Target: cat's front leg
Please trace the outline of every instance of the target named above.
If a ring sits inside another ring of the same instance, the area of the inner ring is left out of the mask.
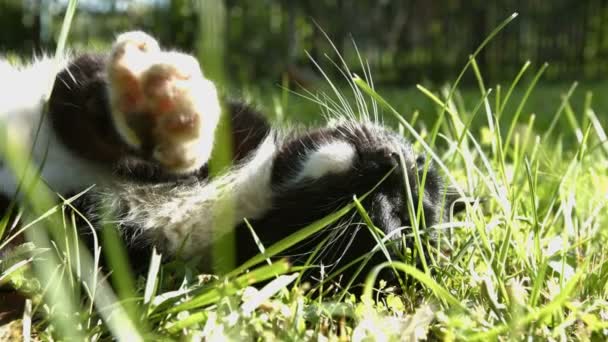
[[[133,178],[148,178],[153,181],[194,173],[207,163],[213,147],[214,133],[219,120],[220,108],[217,92],[213,83],[205,78],[196,59],[189,55],[173,51],[163,51],[152,37],[141,31],[123,33],[117,38],[109,55],[85,54],[75,57],[57,76],[49,102],[49,112],[54,131],[65,146],[80,158],[109,167]]]

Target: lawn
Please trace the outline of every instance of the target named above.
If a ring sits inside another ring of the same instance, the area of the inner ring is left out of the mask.
[[[448,181],[459,185],[463,193],[472,198],[470,205],[450,223],[435,228],[441,233],[440,246],[428,257],[428,270],[416,269],[405,259],[379,265],[369,274],[361,297],[331,286],[329,280],[313,290],[305,285],[292,287],[299,272],[280,260],[266,266],[264,254],[218,278],[200,277],[184,265],[159,265],[158,257],[153,259],[149,275],[135,280],[119,268],[125,261],[117,258],[112,288],[95,270],[98,254],[89,255],[76,248],[69,219],[62,222],[60,213],[70,199],[54,204],[56,197],[43,190],[28,197],[36,213],[25,220],[46,219],[56,237],[69,237],[57,247],[42,239],[39,246],[62,250],[46,261],[36,255],[36,273],[20,267],[18,273],[5,265],[0,279],[7,278],[32,297],[33,310],[24,314],[23,325],[33,324],[33,332],[42,339],[58,338],[187,340],[201,338],[306,340],[315,339],[346,340],[391,340],[425,338],[450,340],[543,339],[605,340],[608,335],[608,256],[604,243],[608,242],[608,148],[605,131],[607,111],[606,84],[582,84],[574,89],[570,83],[543,85],[540,65],[532,65],[499,87],[485,82],[471,62],[464,71],[475,75],[478,84],[450,89],[424,86],[401,89],[371,89],[363,80],[333,80],[346,98],[365,100],[369,111],[377,106],[387,124],[403,132],[419,152],[427,152]],[[333,106],[337,95],[327,86],[327,98],[316,92],[305,96],[318,96],[322,105],[287,93],[274,84],[243,89],[242,97],[257,99],[279,120],[314,123],[322,122],[323,105],[339,111],[342,106]],[[374,278],[380,268],[391,267],[406,279],[397,295]],[[329,217],[303,229],[305,235],[323,227],[335,216],[362,209],[354,203]],[[269,255],[285,246],[266,246]],[[356,94],[347,86],[351,81]]]
[[[531,115],[535,116],[534,130],[542,132],[546,131],[549,127],[564,99],[568,97],[568,110],[577,118],[582,118],[581,114],[585,109],[585,101],[592,101],[591,104],[604,128],[608,122],[608,98],[601,95],[608,92],[608,82],[579,82],[575,80],[558,82],[544,82],[542,76],[529,98],[525,101],[521,113],[521,118],[527,119]],[[262,107],[267,113],[275,113],[279,104],[278,111],[289,121],[314,125],[325,121],[318,104],[306,98],[306,90],[295,86],[285,94],[284,86],[277,83],[265,83],[249,87],[245,86],[230,92],[231,96],[245,99]],[[434,123],[442,109],[420,90],[415,83],[410,86],[397,88],[379,86],[376,90],[407,120],[418,116],[421,126],[429,126]],[[534,73],[540,66],[531,65],[518,87],[514,88],[510,100],[504,108],[501,121],[510,123],[525,93]],[[478,104],[481,98],[479,87],[474,84],[467,84],[458,87],[453,100],[463,112],[472,112]],[[575,143],[572,122],[563,112],[557,123],[560,129],[558,136],[565,139],[569,143]],[[487,98],[495,104],[498,85],[503,98],[513,80],[507,80],[496,84],[486,84],[492,91]],[[421,85],[437,94],[445,95],[451,84],[447,83],[442,85],[432,84]],[[471,124],[471,131],[476,132],[487,125],[487,120],[477,117]],[[321,80],[316,89],[327,94],[332,90]],[[388,125],[394,126],[398,123],[391,115],[383,115]],[[351,91],[342,84],[341,92],[348,95]]]

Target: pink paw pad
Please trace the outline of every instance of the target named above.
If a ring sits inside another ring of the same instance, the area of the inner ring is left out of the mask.
[[[161,51],[155,39],[141,32],[129,32],[119,36],[113,47],[108,66],[109,87],[113,120],[117,129],[127,144],[137,149],[145,145],[153,148],[153,158],[170,171],[178,173],[187,172],[198,167],[208,159],[213,141],[213,135],[219,116],[219,102],[213,84],[204,78],[197,60],[192,56],[177,52]]]

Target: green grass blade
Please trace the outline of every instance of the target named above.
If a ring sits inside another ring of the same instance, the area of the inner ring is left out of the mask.
[[[438,299],[454,307],[458,308],[464,312],[468,312],[468,309],[455,297],[447,290],[441,286],[427,274],[417,269],[416,267],[399,262],[385,262],[375,267],[366,278],[364,290],[362,296],[364,303],[369,304],[373,302],[372,291],[373,293],[374,284],[381,270],[388,267],[393,267],[413,277],[432,291]]]

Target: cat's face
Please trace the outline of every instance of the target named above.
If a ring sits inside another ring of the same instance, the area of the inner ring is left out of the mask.
[[[370,210],[370,215],[378,219],[374,223],[387,232],[395,225],[411,225],[412,221],[407,212],[407,204],[411,194],[411,203],[417,208],[421,195],[426,227],[434,225],[439,219],[438,207],[441,203],[443,186],[441,180],[432,164],[428,168],[424,186],[420,186],[423,177],[425,158],[415,154],[410,143],[401,136],[387,128],[372,124],[363,124],[343,123],[333,127],[317,130],[287,142],[279,151],[273,167],[273,185],[280,196],[297,192],[298,202],[309,201],[311,209],[329,206],[331,202],[341,199],[350,202],[355,194],[360,197],[375,188],[364,201],[374,205]]]
[[[272,182],[274,196],[272,210],[256,223],[262,240],[267,242],[274,241],[331,213],[352,202],[355,196],[359,198],[373,225],[381,230],[386,240],[399,248],[403,247],[403,240],[411,248],[413,222],[433,240],[432,227],[442,218],[445,187],[432,164],[428,169],[424,187],[419,186],[423,177],[424,157],[417,156],[408,141],[393,131],[379,125],[345,122],[330,127],[312,131],[307,134],[289,139],[278,151],[273,165]],[[312,240],[318,242],[327,237],[329,242],[315,262],[327,266],[342,266],[375,249],[378,236],[374,238],[364,216],[355,210]],[[304,254],[303,261],[311,250],[310,244],[303,243],[300,247],[287,251],[288,256]],[[422,195],[422,214],[418,220],[413,220],[410,211],[416,212]],[[373,264],[383,261],[376,256]]]

